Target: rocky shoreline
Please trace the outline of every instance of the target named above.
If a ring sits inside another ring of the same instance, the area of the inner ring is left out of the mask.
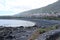
[[[60,38],[60,29],[56,29],[58,30],[52,30],[48,32],[46,32],[40,35],[39,36],[36,40],[56,40],[59,36]]]
[[[32,27],[22,27],[24,26],[16,27],[0,27],[0,40],[28,40],[31,36],[34,31],[40,27],[37,27],[36,25]],[[39,34],[39,38],[38,36],[36,40],[56,40],[56,38],[60,36],[60,29],[55,29],[57,30],[52,30],[44,33],[40,35]]]
[[[26,27],[20,26],[22,27],[1,27],[0,30],[0,40],[28,40],[28,39],[32,33],[33,33],[36,28],[37,27],[32,28],[34,27]]]

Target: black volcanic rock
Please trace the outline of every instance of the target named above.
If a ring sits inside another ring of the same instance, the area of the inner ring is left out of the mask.
[[[11,35],[12,34],[12,30],[11,29],[13,28],[9,28],[3,27],[5,28],[0,28],[0,38],[1,40],[12,39],[16,37]]]
[[[38,40],[56,40],[56,37],[57,39],[60,35],[60,29],[55,29],[57,30],[52,30],[48,32],[46,32],[40,35],[37,39]]]
[[[19,27],[1,27],[0,30],[0,40],[28,40],[29,36],[30,37],[34,30],[37,30],[32,28],[34,27],[30,27],[33,29],[28,29],[23,27],[23,26]]]

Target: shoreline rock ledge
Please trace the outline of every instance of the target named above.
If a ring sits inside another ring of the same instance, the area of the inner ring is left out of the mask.
[[[59,36],[60,38],[60,29],[55,29],[57,30],[52,30],[48,32],[46,32],[40,35],[39,36],[36,40],[56,40]]]

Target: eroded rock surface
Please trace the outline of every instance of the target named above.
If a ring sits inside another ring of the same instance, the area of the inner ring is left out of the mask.
[[[28,40],[28,39],[35,29],[36,28],[29,28],[31,27],[26,28],[20,27],[12,28],[14,27],[2,27],[4,28],[0,28],[0,40]]]
[[[60,29],[56,29],[58,30],[52,30],[48,32],[44,33],[40,35],[39,36],[36,40],[56,40],[56,38],[60,36]]]

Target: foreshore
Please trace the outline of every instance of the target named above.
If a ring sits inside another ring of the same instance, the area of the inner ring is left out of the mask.
[[[34,31],[35,30],[38,28],[33,26],[34,27],[25,27],[21,26],[19,27],[0,27],[0,40],[28,40],[28,39]]]
[[[33,40],[37,39],[38,40],[43,40],[41,39],[46,40],[51,40],[49,39],[53,36],[52,40],[53,38],[54,40],[54,36],[56,36],[56,39],[58,37],[57,34],[60,34],[60,30],[58,30],[60,27],[58,26],[51,27],[47,28],[43,27],[43,28],[38,27],[35,25],[36,26],[28,27],[22,27],[24,26],[16,27],[1,27],[0,30],[0,40],[29,40],[33,34],[33,37],[32,38],[36,35],[34,34],[34,33],[38,32],[39,34],[35,36],[38,36],[34,38],[36,39]],[[57,31],[56,32],[56,30],[57,30]],[[47,33],[48,33],[48,34],[47,35]],[[51,34],[52,33],[54,34]],[[56,34],[57,35],[55,35],[55,34]],[[45,35],[46,35],[46,36],[45,37]],[[44,38],[46,39],[43,39]],[[31,39],[31,40],[32,40],[33,39]]]

